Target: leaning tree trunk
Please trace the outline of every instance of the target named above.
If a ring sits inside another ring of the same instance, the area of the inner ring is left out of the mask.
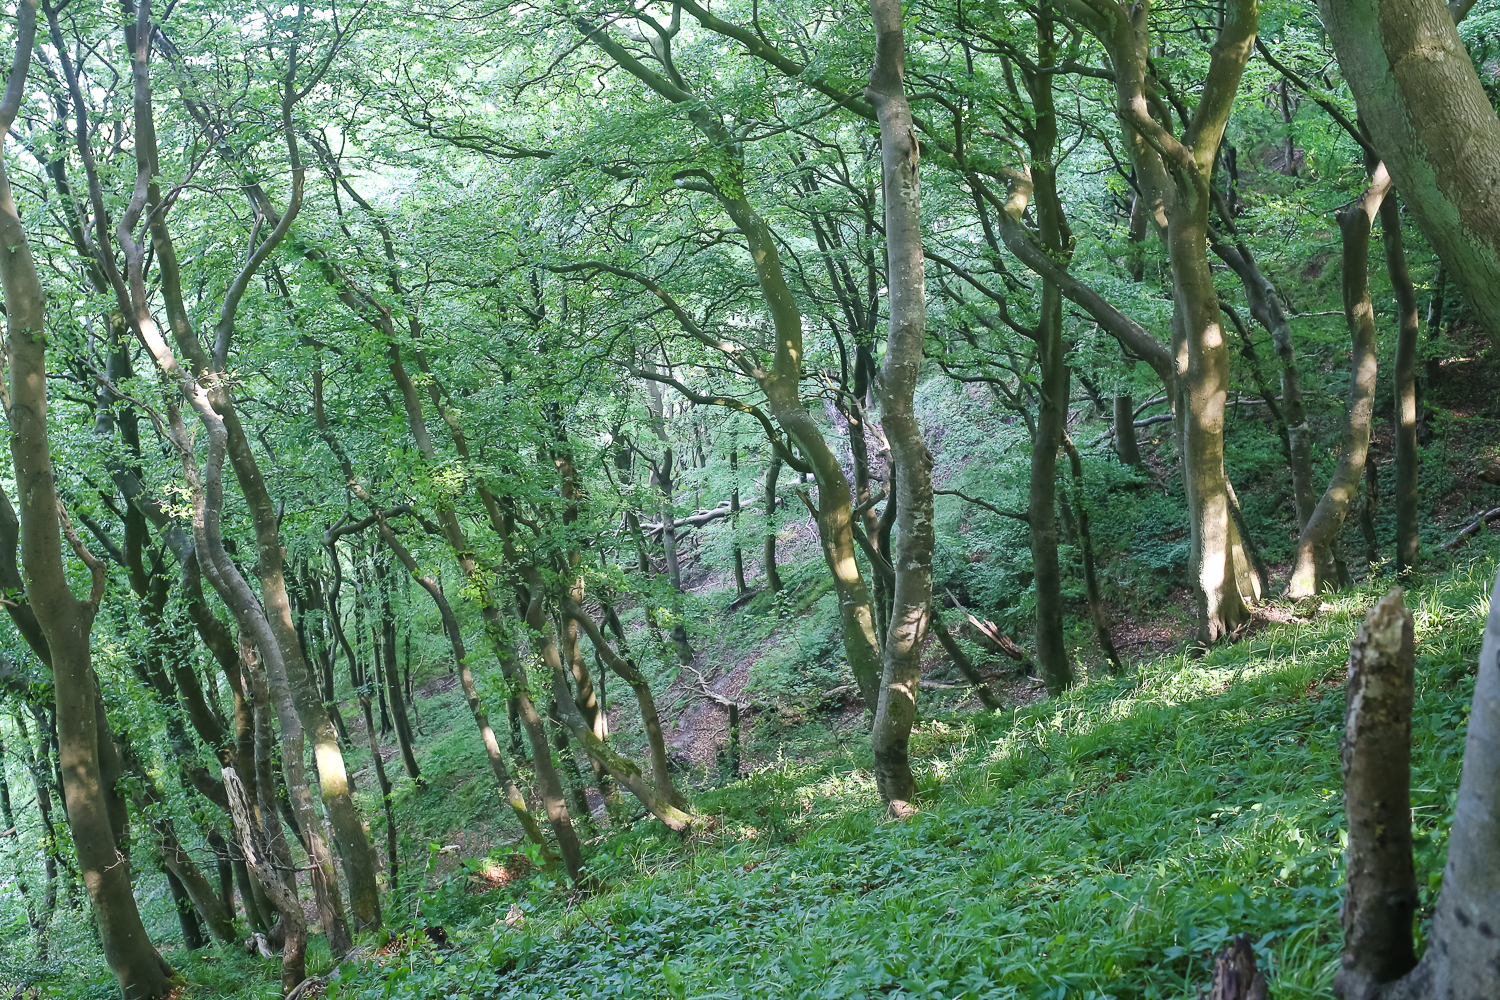
[[[18,493],[22,560],[27,594],[51,652],[57,720],[59,761],[68,823],[99,933],[105,958],[127,1000],[165,997],[171,971],[150,942],[133,895],[128,864],[118,848],[110,821],[100,767],[100,741],[90,643],[91,626],[104,592],[105,569],[89,556],[93,586],[88,600],[78,600],[69,589],[47,423],[45,307],[43,293],[3,160],[0,155],[0,269],[9,335],[11,449]],[[11,128],[22,100],[36,31],[36,2],[23,0],[18,7],[16,48],[0,109],[0,134]]]
[[[1330,483],[1299,538],[1296,559],[1287,595],[1303,599],[1323,590],[1341,587],[1335,559],[1335,544],[1364,474],[1373,416],[1378,358],[1374,317],[1368,281],[1368,253],[1372,223],[1390,188],[1390,178],[1383,164],[1377,164],[1363,196],[1339,216],[1343,242],[1343,287],[1344,307],[1352,342],[1351,376],[1348,415],[1342,439],[1338,463]]]
[[[1413,968],[1413,918],[1418,902],[1412,853],[1409,762],[1414,670],[1412,617],[1405,609],[1400,589],[1391,591],[1370,613],[1351,647],[1343,755],[1348,830],[1346,897],[1343,909],[1344,949],[1333,992],[1343,1000],[1467,1000],[1500,996],[1500,829],[1500,651],[1500,580],[1498,576],[1492,590],[1469,718],[1462,771],[1448,841],[1447,862],[1424,953]]]
[[[1354,95],[1360,115],[1407,206],[1440,257],[1445,270],[1465,292],[1493,341],[1500,341],[1500,199],[1493,194],[1500,183],[1500,123],[1453,21],[1472,8],[1472,0],[1457,0],[1451,7],[1440,0],[1320,0],[1319,8],[1337,54],[1340,69]]]

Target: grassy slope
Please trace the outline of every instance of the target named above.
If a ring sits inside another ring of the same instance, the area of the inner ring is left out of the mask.
[[[721,817],[717,830],[684,846],[652,822],[605,839],[594,849],[593,870],[610,888],[580,903],[542,876],[484,896],[466,896],[462,875],[448,880],[423,901],[424,920],[447,923],[458,950],[419,949],[349,970],[332,992],[341,997],[609,996],[738,997],[1185,997],[1206,981],[1211,955],[1240,930],[1253,934],[1279,1000],[1327,995],[1336,962],[1342,819],[1338,765],[1342,671],[1349,639],[1374,591],[1340,594],[1313,624],[1275,626],[1197,661],[1174,657],[1146,664],[1126,679],[1093,682],[1063,698],[1011,712],[941,716],[924,721],[915,739],[928,793],[923,813],[904,825],[881,821],[861,741],[846,739],[813,762],[770,764],[737,784],[700,795],[698,806]],[[1492,564],[1471,563],[1412,595],[1419,647],[1414,783],[1420,870],[1436,889]],[[519,929],[502,921],[514,902],[526,916]]]

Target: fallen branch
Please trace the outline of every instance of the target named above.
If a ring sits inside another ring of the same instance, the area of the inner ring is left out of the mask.
[[[1500,507],[1498,507],[1481,513],[1458,532],[1452,539],[1440,546],[1441,550],[1449,551],[1457,547],[1466,539],[1481,530],[1484,524],[1500,518]]]
[[[735,512],[730,502],[726,500],[711,509],[701,510],[671,522],[674,529],[700,527],[728,516]],[[660,534],[665,527],[665,522],[643,522],[640,527],[650,534]]]
[[[1030,520],[1029,514],[1024,512],[1001,509],[983,500],[968,495],[958,490],[943,490],[933,489],[933,495],[955,496],[964,501],[981,507],[997,515],[1022,521],[1029,524]]]

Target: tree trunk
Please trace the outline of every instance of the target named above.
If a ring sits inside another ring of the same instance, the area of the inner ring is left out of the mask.
[[[365,723],[372,760],[381,794],[386,826],[387,852],[387,882],[388,900],[393,898],[399,887],[399,842],[394,809],[394,787],[387,774],[374,724],[372,701],[368,693],[360,691],[358,697]]]
[[[1228,345],[1207,255],[1212,168],[1258,29],[1259,5],[1253,0],[1229,0],[1222,12],[1198,106],[1180,139],[1150,113],[1147,54],[1152,42],[1148,8],[1117,3],[1101,5],[1099,19],[1089,26],[1107,50],[1113,64],[1117,105],[1146,207],[1165,234],[1172,273],[1174,308],[1170,367],[1163,365],[1154,338],[1145,346],[1176,407],[1191,538],[1189,566],[1196,598],[1199,642],[1209,644],[1233,633],[1248,617],[1241,588],[1255,587],[1255,576],[1235,558],[1240,545],[1230,512],[1223,460],[1223,434],[1229,372]],[[1106,326],[1116,336],[1134,332]]]
[[[542,669],[551,674],[551,685],[559,718],[579,741],[590,758],[604,767],[654,815],[676,832],[683,832],[691,826],[694,817],[668,800],[666,796],[644,780],[638,767],[612,750],[590,730],[574,703],[567,685],[567,674],[557,647],[551,623],[545,611],[545,592],[541,574],[532,567],[523,567],[522,576],[529,591],[525,622]]]
[[[1410,276],[1404,251],[1400,205],[1396,196],[1386,197],[1379,210],[1386,261],[1399,315],[1399,327],[1395,358],[1395,462],[1396,570],[1398,579],[1406,579],[1415,569],[1418,561],[1420,541],[1418,519],[1418,452],[1417,354],[1421,323],[1415,291]]]
[[[11,448],[18,494],[22,560],[27,595],[51,652],[65,811],[107,962],[127,1000],[164,997],[170,988],[170,969],[157,953],[146,932],[133,895],[128,864],[119,852],[110,822],[101,773],[95,682],[91,663],[90,630],[104,591],[105,569],[89,556],[93,586],[89,599],[79,600],[69,590],[47,424],[46,341],[43,293],[4,163],[0,158],[0,273],[8,327]],[[18,9],[16,48],[0,109],[0,132],[9,131],[23,97],[36,29],[35,0],[23,0]]]
[[[1447,861],[1424,955],[1413,969],[1413,916],[1418,900],[1411,851],[1408,765],[1413,683],[1412,621],[1396,589],[1373,609],[1352,646],[1343,760],[1349,829],[1343,960],[1333,988],[1341,1000],[1456,1000],[1500,996],[1500,913],[1500,815],[1494,806],[1500,795],[1500,579],[1493,588],[1468,724],[1463,767],[1449,834]]]
[[[1354,95],[1360,114],[1406,205],[1442,261],[1445,272],[1463,289],[1492,340],[1500,340],[1500,200],[1493,195],[1500,178],[1500,123],[1459,34],[1449,6],[1440,0],[1320,0],[1319,8],[1337,54],[1340,69]],[[1460,17],[1472,5],[1456,3]]]
[[[171,869],[163,863],[160,872],[165,876],[183,935],[184,945],[189,951],[200,949],[207,944],[192,901],[183,885]]]
[[[1247,243],[1241,240],[1228,211],[1221,214],[1222,221],[1237,241],[1232,246],[1216,237],[1212,241],[1213,251],[1237,273],[1245,290],[1251,315],[1271,334],[1273,346],[1280,363],[1281,399],[1278,408],[1286,426],[1288,455],[1298,530],[1303,530],[1315,507],[1315,490],[1312,471],[1313,437],[1305,412],[1291,326],[1277,291],[1259,268]]]
[[[247,865],[256,875],[280,916],[284,934],[282,958],[282,979],[283,995],[290,994],[305,978],[306,923],[294,888],[290,888],[276,875],[265,843],[260,840],[249,818],[250,805],[245,788],[233,767],[223,768],[223,778],[236,828],[242,844]]]
[[[36,941],[38,957],[45,960],[47,954],[47,935],[56,908],[59,859],[56,829],[52,817],[52,792],[43,764],[47,747],[46,733],[39,728],[41,756],[33,749],[27,727],[20,709],[16,707],[12,716],[21,741],[23,761],[31,777],[35,801],[43,829],[43,865],[44,885],[42,903],[36,928]]]
[[[1335,982],[1336,992],[1346,992],[1349,981],[1389,982],[1407,974],[1416,963],[1411,932],[1419,897],[1413,863],[1409,788],[1411,720],[1414,692],[1413,616],[1404,607],[1401,590],[1393,590],[1369,612],[1350,648],[1342,756],[1348,835],[1346,858],[1346,899],[1341,916],[1344,938],[1342,969]]]
[[[578,603],[569,599],[561,604],[564,614],[578,622],[603,660],[631,687],[635,695],[648,741],[652,764],[652,781],[658,791],[679,808],[686,808],[687,803],[676,790],[671,777],[671,768],[659,715],[647,678],[640,671],[625,646],[624,630],[611,604],[604,604],[606,620],[619,645],[618,651],[612,648],[598,627]]]
[[[733,543],[732,548],[733,568],[737,594],[742,596],[750,591],[745,576],[744,560],[739,533],[739,524],[740,498],[738,476],[738,451],[736,447],[730,451],[730,467],[732,486],[730,499],[731,513],[730,518]]]
[[[1081,457],[1066,430],[1062,435],[1062,444],[1068,455],[1073,483],[1072,498],[1079,529],[1088,605],[1100,650],[1109,662],[1111,673],[1124,674],[1124,665],[1113,643],[1095,569],[1092,542],[1084,493]]]
[[[1141,460],[1134,423],[1134,406],[1132,397],[1128,392],[1114,396],[1113,405],[1113,420],[1115,435],[1115,450],[1120,461],[1127,466],[1137,467],[1141,464]]]
[[[765,499],[767,524],[763,549],[763,559],[768,591],[775,595],[784,588],[777,569],[776,554],[777,532],[774,519],[777,496],[776,490],[782,463],[781,457],[773,456],[768,463],[765,486]]]
[[[1351,376],[1348,415],[1343,435],[1337,467],[1324,494],[1300,536],[1288,596],[1299,600],[1339,585],[1334,552],[1336,540],[1364,475],[1373,415],[1377,368],[1376,333],[1368,280],[1368,253],[1372,223],[1390,187],[1390,179],[1382,163],[1374,168],[1371,181],[1361,198],[1342,213],[1339,220],[1343,239],[1343,286],[1344,308],[1352,339]]]
[[[1234,556],[1236,530],[1230,513],[1223,441],[1229,372],[1228,349],[1216,293],[1205,254],[1207,206],[1178,206],[1170,214],[1176,221],[1169,242],[1174,278],[1174,305],[1183,328],[1185,348],[1180,382],[1184,413],[1182,458],[1191,529],[1190,564],[1197,602],[1199,642],[1207,646],[1233,633],[1248,617],[1238,586],[1238,569]]]
[[[377,557],[374,561],[377,586],[380,594],[381,627],[385,688],[390,706],[398,745],[405,770],[418,788],[425,786],[414,753],[412,733],[397,662],[397,635],[391,596],[392,581],[387,566]]]
[[[561,782],[554,767],[542,717],[537,710],[525,670],[518,661],[505,624],[495,600],[491,573],[481,565],[453,507],[445,505],[438,510],[438,519],[445,538],[467,581],[476,587],[487,638],[510,687],[517,714],[531,746],[539,790],[565,866],[574,885],[582,884],[583,877],[583,851],[564,801]],[[390,372],[400,391],[407,422],[427,466],[436,465],[437,455],[417,389],[406,370],[398,347],[393,342],[388,352]],[[467,457],[460,429],[449,421],[449,430],[462,457]]]
[[[898,550],[894,555],[895,580],[890,626],[884,643],[882,672],[872,737],[877,784],[891,814],[901,818],[914,812],[915,780],[911,771],[908,748],[920,682],[922,649],[931,621],[932,582],[935,535],[933,520],[932,459],[915,414],[914,395],[921,370],[926,329],[925,270],[921,236],[919,148],[905,89],[904,19],[900,0],[870,0],[876,35],[876,55],[864,95],[874,105],[880,126],[889,318],[887,349],[878,388],[882,426],[891,448],[893,502],[898,503]]]

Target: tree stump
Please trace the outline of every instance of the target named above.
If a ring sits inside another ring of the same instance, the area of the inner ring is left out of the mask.
[[[1239,934],[1233,942],[1216,960],[1212,981],[1206,993],[1201,995],[1202,1000],[1268,1000],[1269,995],[1264,974],[1258,970],[1250,939],[1247,934]]]

